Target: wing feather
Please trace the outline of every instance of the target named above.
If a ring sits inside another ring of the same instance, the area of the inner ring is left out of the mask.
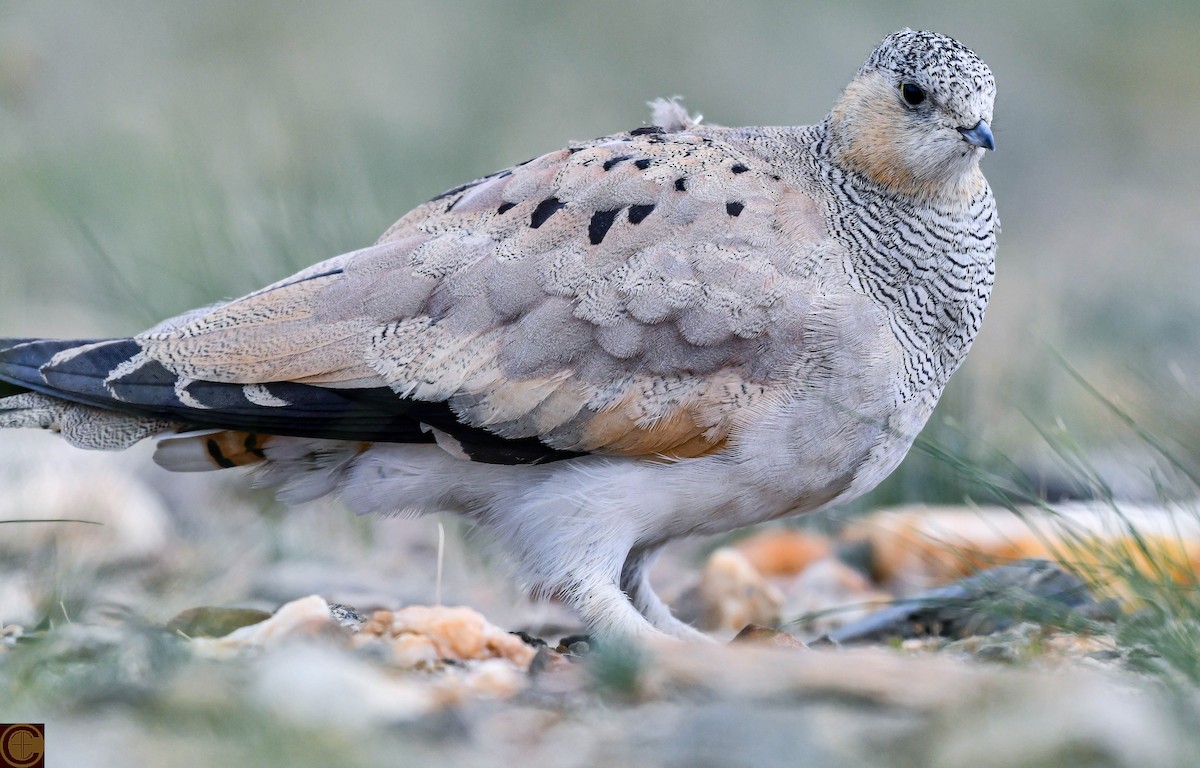
[[[291,381],[330,387],[389,387],[402,398],[447,403],[463,424],[512,439],[538,438],[552,449],[642,455],[699,455],[722,445],[736,422],[735,412],[764,401],[787,383],[788,359],[803,342],[806,313],[796,299],[819,290],[811,262],[828,247],[821,206],[811,196],[773,175],[726,129],[689,127],[681,131],[622,134],[567,148],[457,188],[415,209],[392,226],[375,246],[329,260],[241,299],[151,330],[136,339],[146,356],[183,378],[246,384]]]

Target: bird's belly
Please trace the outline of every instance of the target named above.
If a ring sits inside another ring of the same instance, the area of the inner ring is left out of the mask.
[[[804,513],[851,500],[871,490],[898,466],[927,418],[929,409],[916,404],[879,404],[870,409],[853,409],[817,400],[795,400],[737,432],[726,454],[685,461],[668,467],[662,486],[674,489],[674,498],[663,504],[671,509],[662,521],[666,538],[683,535],[719,533],[790,515]]]

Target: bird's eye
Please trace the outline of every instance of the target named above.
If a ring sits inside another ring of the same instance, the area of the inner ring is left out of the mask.
[[[906,103],[912,106],[916,106],[922,103],[926,100],[926,94],[924,90],[915,84],[906,82],[901,84],[900,89],[902,96]]]

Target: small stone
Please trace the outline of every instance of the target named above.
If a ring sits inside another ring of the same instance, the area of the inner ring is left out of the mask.
[[[359,628],[364,635],[379,636],[386,634],[392,623],[392,612],[384,610],[380,610],[372,613],[365,623]]]
[[[360,644],[367,642],[374,637],[384,638],[390,642],[396,655],[396,663],[402,666],[428,665],[445,660],[462,661],[502,658],[525,670],[535,655],[535,649],[521,638],[492,624],[481,614],[471,608],[443,606],[408,606],[393,612],[378,611],[364,624]]]
[[[537,649],[528,669],[528,673],[532,677],[545,673],[553,668],[557,660],[562,658],[560,654],[551,652],[548,645],[543,645]]]
[[[805,570],[811,563],[830,556],[833,549],[832,543],[827,537],[796,530],[783,529],[765,532],[738,542],[736,548],[759,573],[765,576],[794,576]]]
[[[780,619],[780,610],[783,600],[782,594],[761,575],[737,549],[721,548],[712,553],[705,565],[696,594],[701,610],[698,623],[703,630],[737,631],[748,624],[776,625]]]
[[[545,640],[531,635],[523,631],[513,631],[512,634],[518,637],[528,645],[537,649],[548,646]]]
[[[806,649],[806,645],[795,637],[784,631],[756,624],[748,624],[732,639],[731,644],[750,644],[770,647],[796,649]]]
[[[330,605],[330,610],[331,618],[340,626],[354,633],[360,632],[365,619],[357,610],[350,606],[335,603]]]
[[[198,650],[220,656],[248,647],[274,647],[298,638],[335,637],[344,632],[331,618],[329,605],[321,597],[313,595],[285,604],[273,615],[261,622],[241,627],[224,636],[216,638],[197,638],[192,642]]]
[[[591,649],[591,637],[586,634],[578,634],[566,636],[560,639],[555,650],[561,654],[571,654],[576,656],[580,656],[588,653]]]
[[[470,693],[479,696],[502,699],[510,698],[525,688],[526,678],[523,672],[505,659],[496,658],[481,660],[472,664],[463,680]]]
[[[1007,664],[1013,664],[1019,661],[1021,656],[1019,649],[1009,645],[996,643],[986,645],[975,651],[974,658],[981,661],[1002,663]]]
[[[271,614],[264,611],[253,609],[210,607],[196,607],[181,612],[168,621],[165,628],[170,632],[181,634],[189,638],[206,637],[211,638],[222,637],[242,627],[260,623],[271,618]]]

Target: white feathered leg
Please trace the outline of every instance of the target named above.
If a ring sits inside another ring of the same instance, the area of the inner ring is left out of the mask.
[[[649,582],[649,571],[662,550],[658,547],[641,549],[635,548],[628,556],[621,574],[621,586],[633,606],[652,624],[660,631],[677,638],[690,641],[712,641],[709,637],[693,627],[675,617],[666,603],[657,594]]]
[[[560,595],[598,636],[634,641],[664,635],[636,609],[618,584],[623,567],[637,536],[637,527],[624,494],[622,479],[613,474],[620,466],[603,460],[572,466],[561,463],[532,468],[466,463],[433,446],[375,445],[346,464],[304,462],[302,474],[332,472],[343,500],[357,513],[416,514],[441,509],[459,512],[487,531],[515,564],[518,576],[533,593]],[[280,470],[271,479],[289,486],[304,485],[286,464],[290,457],[277,452]],[[659,602],[660,613],[670,614]]]

